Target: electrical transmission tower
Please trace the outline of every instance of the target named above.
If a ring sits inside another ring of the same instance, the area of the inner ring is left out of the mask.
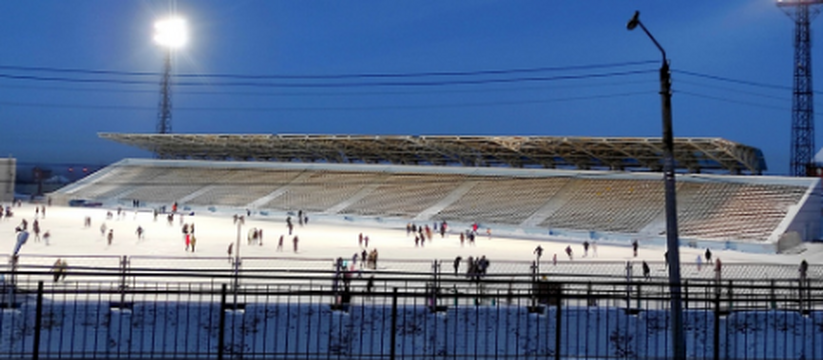
[[[792,176],[807,176],[815,151],[814,136],[814,121],[811,50],[810,27],[811,21],[820,11],[817,5],[822,4],[823,0],[778,0],[777,4],[795,23],[793,87],[791,159],[790,170]]]
[[[171,106],[172,108],[171,101],[170,85],[171,77],[171,50],[167,50],[164,62],[164,70],[160,85],[161,85],[160,94],[160,102],[158,110],[158,116],[156,128],[156,132],[160,134],[166,134],[171,133]]]

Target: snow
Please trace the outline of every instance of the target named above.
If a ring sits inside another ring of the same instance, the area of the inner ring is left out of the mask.
[[[97,353],[110,359],[153,355],[174,356],[215,356],[219,329],[219,299],[212,296],[211,301],[181,301],[160,295],[151,300],[136,300],[130,308],[112,308],[108,300],[94,295],[73,298],[47,298],[43,306],[41,355]],[[118,267],[119,256],[128,255],[143,266],[229,266],[225,248],[236,240],[237,228],[229,215],[198,214],[184,217],[184,222],[196,224],[197,253],[186,252],[178,218],[170,226],[161,215],[155,223],[150,212],[129,210],[119,219],[106,220],[106,209],[55,207],[48,207],[46,217],[39,219],[42,230],[52,233],[50,244],[33,241],[34,233],[21,250],[21,262],[49,264],[57,257],[70,256],[70,266],[81,264]],[[296,354],[346,357],[361,354],[389,355],[391,306],[388,302],[371,302],[356,298],[348,312],[332,311],[327,297],[303,302],[294,297],[286,301],[248,302],[242,311],[226,311],[225,349],[228,355],[243,353],[268,353],[267,358],[288,358]],[[558,253],[559,267],[573,269],[583,262],[566,260],[563,250],[569,243],[479,236],[476,245],[461,247],[456,235],[435,239],[423,248],[416,248],[404,230],[357,224],[312,223],[294,230],[301,240],[298,253],[292,252],[287,240],[284,253],[275,251],[277,237],[286,232],[282,214],[247,218],[242,234],[252,227],[264,229],[264,246],[241,246],[242,256],[271,257],[306,268],[330,269],[331,259],[359,252],[357,234],[365,233],[387,267],[403,267],[403,259],[428,269],[430,260],[485,255],[492,260],[491,272],[511,270],[515,260],[526,263],[534,259],[533,250],[539,243],[544,249],[543,266],[548,266],[552,254]],[[546,357],[555,355],[556,308],[548,306],[543,314],[528,313],[526,305],[450,305],[445,312],[433,313],[419,300],[400,299],[397,322],[397,355],[508,355]],[[664,356],[671,351],[667,311],[647,309],[634,316],[617,307],[602,307],[563,306],[561,317],[561,354],[563,358],[650,357]],[[720,317],[720,356],[770,359],[823,357],[823,324],[823,313],[816,311],[807,316],[785,311],[746,311]],[[20,354],[29,352],[33,343],[35,304],[31,295],[17,308],[0,310],[0,354]],[[686,310],[684,327],[689,357],[710,358],[714,350],[714,312]],[[719,251],[714,254],[726,263],[785,264],[792,272],[803,257],[814,265],[823,261],[819,244],[808,244],[807,252],[796,255],[769,255]],[[601,244],[596,258],[586,258],[587,264],[663,259],[664,248],[640,248],[640,257],[633,258],[631,248]],[[25,203],[11,219],[0,220],[0,248],[12,250],[15,240],[14,229],[24,216],[32,227],[35,206]],[[109,247],[98,229],[102,223],[114,230],[115,240]],[[701,255],[703,249],[682,248],[683,262]],[[243,266],[262,266],[272,260],[248,259]],[[146,238],[138,241],[135,231],[138,225],[146,230]],[[92,227],[83,228],[83,218],[92,217]],[[583,253],[580,245],[573,245],[578,256]],[[450,261],[444,262],[445,271],[451,268]]]

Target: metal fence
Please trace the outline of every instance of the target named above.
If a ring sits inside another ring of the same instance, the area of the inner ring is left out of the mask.
[[[642,359],[671,357],[668,284],[658,279],[631,276],[617,279],[594,279],[556,280],[538,271],[470,276],[431,272],[374,271],[363,277],[333,269],[319,270],[269,269],[257,272],[248,269],[241,273],[205,267],[161,271],[148,268],[69,267],[64,273],[27,266],[2,271],[0,318],[0,358],[15,359],[157,358],[168,359]],[[823,283],[816,279],[711,279],[690,279],[684,282],[684,322],[689,359],[823,359]]]

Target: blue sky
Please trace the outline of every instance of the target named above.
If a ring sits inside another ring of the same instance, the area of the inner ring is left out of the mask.
[[[673,113],[675,137],[721,137],[763,149],[770,174],[788,174],[794,23],[770,0],[678,1],[503,1],[425,1],[158,1],[56,1],[0,2],[0,155],[16,157],[21,163],[104,164],[131,156],[149,156],[141,151],[97,138],[97,132],[151,133],[155,128],[163,52],[152,40],[154,21],[168,14],[171,7],[189,22],[191,42],[177,53],[174,72],[198,77],[181,78],[173,90],[173,133],[268,133],[436,135],[661,136],[657,72],[661,54],[641,31],[627,32],[625,24],[637,9],[643,22],[666,49],[673,71]],[[490,75],[378,78],[249,80],[211,77],[216,74],[314,76],[365,74],[409,74],[524,69],[557,68],[552,71]],[[701,77],[694,73],[769,85],[756,86]],[[82,72],[53,72],[57,69],[114,71],[118,74],[90,74]],[[429,84],[378,86],[381,82],[424,82]],[[506,82],[454,84],[459,81],[501,79]],[[820,43],[813,45],[814,64],[821,63]],[[823,23],[813,23],[813,41],[819,38]],[[230,85],[239,82],[255,82],[254,86]],[[572,80],[549,80],[572,75]],[[823,144],[818,131],[816,144]]]

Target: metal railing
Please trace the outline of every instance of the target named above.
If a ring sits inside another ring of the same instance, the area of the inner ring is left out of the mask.
[[[531,273],[487,274],[483,276],[381,271],[362,277],[333,270],[272,269],[242,272],[238,288],[233,288],[234,273],[220,269],[179,269],[175,271],[131,268],[125,275],[121,268],[68,267],[66,280],[53,281],[55,271],[27,267],[3,272],[0,318],[0,358],[16,359],[87,358],[240,359],[468,359],[667,358],[670,354],[668,312],[668,283],[654,279],[631,277],[625,279],[556,281]],[[691,279],[682,283],[689,359],[748,359],[823,358],[823,283],[816,279],[720,280]]]

